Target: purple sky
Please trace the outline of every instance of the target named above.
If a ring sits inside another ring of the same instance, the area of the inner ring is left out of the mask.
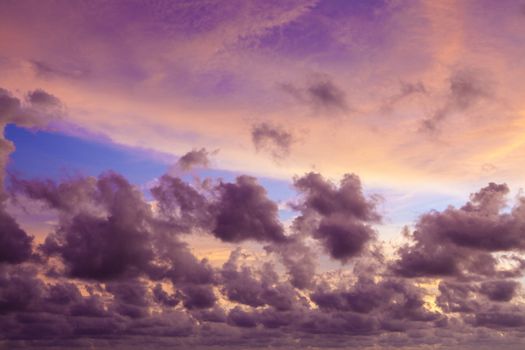
[[[260,0],[134,1],[0,0],[0,243],[0,349],[150,349],[173,348],[215,349],[524,349],[525,343],[525,204],[523,175],[525,160],[525,113],[523,81],[525,74],[525,2],[477,0]]]

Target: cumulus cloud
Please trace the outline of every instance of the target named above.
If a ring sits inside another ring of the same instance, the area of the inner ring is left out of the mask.
[[[242,340],[264,332],[272,332],[275,343],[286,344],[288,337],[315,333],[323,338],[334,333],[350,345],[357,335],[373,342],[392,333],[407,335],[417,329],[435,340],[441,334],[459,336],[454,328],[460,326],[469,331],[482,328],[490,332],[506,332],[523,329],[521,314],[523,307],[515,303],[521,293],[520,284],[514,280],[519,274],[498,273],[494,260],[481,260],[506,245],[484,240],[480,243],[461,238],[462,232],[451,226],[457,221],[445,221],[437,237],[448,243],[445,250],[462,253],[451,264],[459,264],[455,274],[442,274],[436,295],[412,278],[419,276],[428,278],[437,275],[420,262],[417,272],[406,273],[407,264],[421,247],[423,237],[435,235],[421,223],[418,234],[411,235],[416,244],[400,249],[400,260],[392,262],[369,248],[376,237],[371,225],[382,220],[376,209],[377,199],[365,196],[357,175],[345,175],[337,186],[314,172],[294,179],[299,196],[293,207],[301,214],[294,220],[289,236],[277,216],[277,208],[254,178],[243,175],[230,183],[220,181],[205,188],[194,187],[178,178],[165,175],[151,191],[158,204],[155,211],[137,189],[117,173],[105,173],[97,178],[85,177],[67,179],[61,182],[15,179],[12,188],[17,193],[43,202],[58,213],[59,223],[39,249],[44,258],[27,261],[0,262],[0,322],[4,338],[14,345],[20,340],[37,340],[44,343],[50,334],[57,340],[109,337],[123,343],[140,336],[166,338],[170,345],[206,344],[219,341],[225,344],[244,344]],[[274,253],[278,260],[262,260],[256,263],[238,247],[222,267],[213,268],[206,260],[197,260],[179,234],[195,230],[206,231],[227,242],[239,244],[247,240],[264,242],[268,252]],[[490,184],[471,196],[471,200],[459,209],[450,207],[440,214],[456,211],[470,216],[467,222],[478,216],[500,221],[503,215],[516,216],[521,204],[506,214],[501,212],[508,189],[505,185]],[[311,239],[318,241],[330,256],[341,261],[353,260],[352,269],[342,276],[316,272],[316,256],[310,244]],[[433,256],[424,251],[419,255],[432,261]],[[435,298],[435,308],[428,305],[429,296]],[[468,276],[461,268],[469,265]],[[285,273],[280,272],[279,263],[284,265]],[[47,273],[46,282],[42,280],[41,273]],[[56,271],[50,274],[51,264]]]
[[[505,184],[491,183],[478,192],[471,195],[470,201],[460,208],[449,207],[441,212],[435,211],[422,215],[416,224],[416,229],[411,236],[416,244],[403,247],[399,250],[400,258],[395,267],[398,272],[406,276],[447,276],[469,274],[493,275],[497,273],[496,268],[497,262],[491,252],[521,251],[525,250],[525,242],[523,234],[524,220],[524,201],[521,197],[509,213],[502,212],[505,202],[505,197],[509,190]]]
[[[10,154],[14,149],[14,145],[4,137],[4,128],[6,124],[11,123],[27,127],[42,126],[53,118],[58,117],[59,108],[61,104],[59,100],[54,96],[42,90],[37,90],[29,92],[26,101],[22,101],[18,98],[14,96],[7,90],[0,88],[0,200],[0,263],[19,263],[28,259],[32,253],[32,238],[21,228],[16,221],[6,210],[6,206],[5,202],[8,196],[5,192],[4,187],[4,181],[8,159]]]
[[[280,261],[286,268],[290,279],[290,283],[296,288],[300,289],[304,289],[312,287],[316,273],[317,257],[312,248],[306,244],[302,232],[298,232],[289,236],[288,241],[283,243],[271,244],[265,247],[266,252],[274,253],[278,256]]]
[[[23,193],[33,199],[43,201],[53,209],[61,210],[61,224],[57,231],[47,237],[41,248],[44,254],[51,256],[57,255],[62,258],[66,266],[67,272],[70,276],[82,278],[108,279],[120,276],[134,269],[144,270],[153,257],[153,253],[148,228],[148,222],[151,218],[150,208],[146,205],[138,191],[119,175],[108,172],[97,179],[89,178],[62,183],[58,185],[52,182],[26,181],[19,181],[17,185]],[[78,203],[83,203],[93,209],[92,214],[77,207]]]
[[[363,194],[360,180],[356,175],[350,174],[345,175],[338,186],[325,179],[318,173],[310,173],[295,179],[294,186],[303,194],[303,201],[296,206],[303,214],[295,220],[295,228],[300,231],[305,230],[310,231],[312,236],[320,242],[331,257],[344,262],[351,258],[360,254],[365,248],[366,244],[375,238],[375,232],[369,224],[379,222],[381,218],[375,208],[376,204],[374,199],[367,199]]]
[[[278,209],[277,204],[268,198],[266,190],[257,181],[254,177],[246,176],[241,176],[237,178],[235,183],[220,183],[216,189],[219,195],[219,199],[212,208],[216,212],[215,223],[213,230],[214,235],[220,239],[227,242],[240,242],[249,239],[260,241],[285,241],[286,239],[282,225],[278,219]]]
[[[281,311],[290,310],[296,302],[300,299],[295,289],[288,283],[280,281],[278,275],[271,264],[267,264],[263,265],[260,271],[256,271],[245,264],[241,265],[240,260],[241,251],[238,249],[232,252],[229,259],[223,266],[221,271],[223,291],[229,300],[235,302],[253,307],[270,306]]]
[[[28,235],[25,231],[21,229],[16,221],[2,208],[0,212],[0,263],[19,263],[26,260],[31,256],[32,250],[32,242],[33,238]]]
[[[3,184],[6,165],[9,155],[14,149],[14,145],[9,141],[4,138],[3,131],[6,124],[12,123],[20,126],[31,127],[43,126],[51,120],[60,116],[60,101],[52,95],[42,90],[37,90],[29,92],[25,101],[20,99],[1,87],[0,89],[0,130],[2,134],[0,138],[0,166],[2,170],[0,179]]]

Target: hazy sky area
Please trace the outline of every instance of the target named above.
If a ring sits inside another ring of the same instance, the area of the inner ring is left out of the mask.
[[[0,155],[0,349],[279,349],[522,350],[525,345],[525,3],[517,0],[0,0]]]

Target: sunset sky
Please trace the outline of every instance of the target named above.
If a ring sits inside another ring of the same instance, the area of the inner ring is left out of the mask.
[[[0,0],[0,182],[0,349],[355,349],[484,349],[519,350],[525,345],[525,0]]]

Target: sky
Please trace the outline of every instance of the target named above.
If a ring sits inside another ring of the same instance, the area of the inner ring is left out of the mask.
[[[521,0],[169,0],[0,0],[0,201],[0,349],[158,349],[162,348],[227,349],[523,349],[525,345],[525,138],[524,65],[525,47],[525,2]]]

